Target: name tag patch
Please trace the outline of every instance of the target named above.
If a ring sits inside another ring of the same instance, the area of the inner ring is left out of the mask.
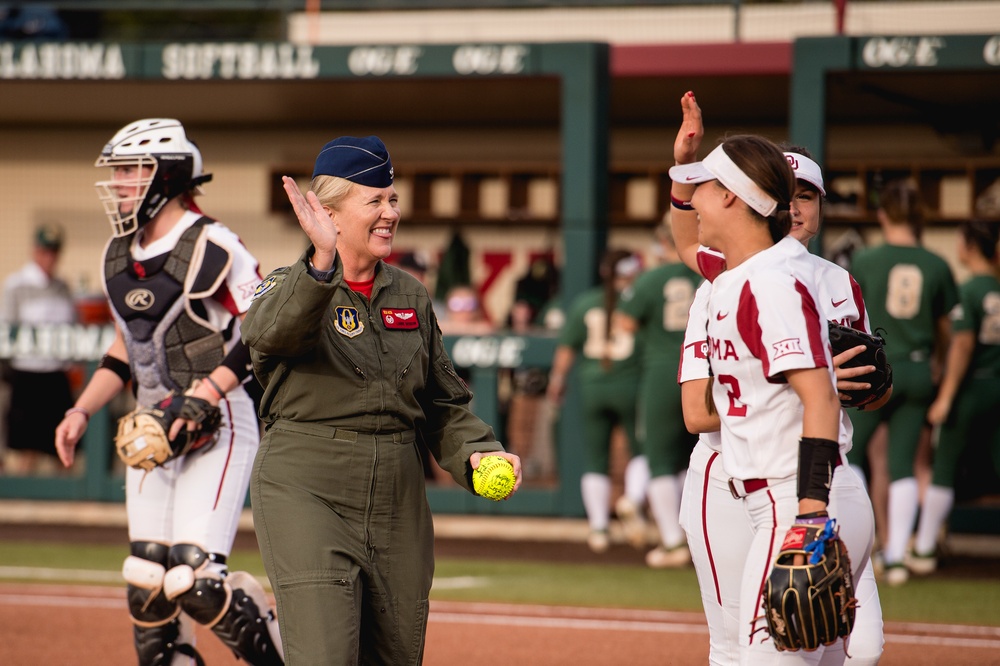
[[[409,308],[381,308],[381,314],[384,325],[387,329],[392,329],[411,330],[420,327],[415,309]]]

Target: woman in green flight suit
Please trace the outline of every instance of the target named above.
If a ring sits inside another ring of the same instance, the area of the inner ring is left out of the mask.
[[[400,216],[390,157],[378,137],[341,137],[327,144],[316,159],[311,189],[304,198],[292,178],[284,177],[284,187],[311,246],[293,265],[274,271],[259,285],[242,330],[264,391],[260,412],[266,426],[250,484],[255,525],[266,570],[275,592],[287,665],[417,664],[421,663],[433,569],[433,527],[416,440],[422,437],[442,468],[471,493],[471,471],[487,451],[507,458],[514,466],[517,490],[521,479],[519,457],[503,451],[491,428],[469,410],[471,393],[457,375],[444,349],[431,300],[420,281],[386,263]]]

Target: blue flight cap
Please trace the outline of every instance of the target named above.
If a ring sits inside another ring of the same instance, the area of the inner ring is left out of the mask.
[[[319,175],[327,175],[343,178],[362,185],[378,188],[390,187],[393,182],[393,169],[388,152],[383,142],[376,135],[361,138],[345,136],[330,141],[323,147],[316,159],[313,174],[313,178]]]

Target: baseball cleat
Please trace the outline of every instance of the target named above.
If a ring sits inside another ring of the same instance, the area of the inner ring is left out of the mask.
[[[909,578],[909,571],[905,565],[901,563],[886,564],[885,575],[886,581],[889,586],[894,587],[902,586],[908,582]]]
[[[621,496],[615,504],[615,512],[621,524],[626,541],[635,548],[640,549],[646,546],[647,540],[647,524],[642,514],[641,508],[626,496]]]
[[[913,573],[919,575],[927,575],[935,572],[938,564],[937,558],[933,553],[925,555],[920,555],[914,552],[910,552],[904,559],[905,566]]]
[[[606,552],[610,546],[610,541],[608,533],[606,530],[594,530],[589,533],[587,540],[587,545],[592,552],[600,554]]]
[[[691,557],[689,549],[685,544],[669,548],[662,545],[648,552],[645,559],[647,566],[654,569],[669,568],[678,568],[686,566],[691,563]]]

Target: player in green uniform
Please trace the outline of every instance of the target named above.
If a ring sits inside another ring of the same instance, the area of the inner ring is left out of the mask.
[[[590,529],[588,545],[595,552],[605,552],[610,544],[608,535],[612,485],[610,475],[610,443],[614,427],[622,426],[634,457],[641,455],[636,433],[636,404],[640,355],[634,334],[622,329],[619,319],[614,316],[619,295],[633,280],[640,270],[638,258],[623,250],[608,250],[603,256],[600,267],[602,284],[580,294],[571,305],[561,331],[549,378],[547,398],[557,405],[563,398],[567,376],[573,365],[577,364],[577,377],[581,392],[584,441],[585,469],[581,479],[581,491]]]
[[[854,428],[854,447],[848,455],[850,464],[863,468],[869,440],[880,423],[887,422],[889,433],[889,482],[886,542],[883,546],[887,582],[892,585],[904,584],[909,574],[902,561],[916,520],[919,503],[914,463],[927,411],[934,397],[936,374],[944,360],[950,333],[948,314],[957,301],[957,290],[950,266],[940,257],[919,245],[924,213],[917,192],[908,182],[892,182],[882,191],[877,216],[885,238],[884,245],[859,251],[852,262],[851,271],[864,294],[873,330],[883,329],[888,359],[893,368],[893,395],[881,410],[850,412]]]
[[[660,535],[660,544],[646,555],[646,563],[654,568],[683,566],[691,561],[679,520],[679,507],[685,469],[697,437],[688,432],[683,419],[680,385],[676,381],[689,310],[702,277],[681,262],[675,247],[669,225],[665,223],[655,228],[656,245],[661,263],[640,275],[631,288],[624,292],[618,306],[627,328],[637,332],[642,341],[643,357],[638,401],[639,435],[650,469],[650,479],[647,495],[650,509]]]
[[[957,256],[972,276],[959,288],[960,302],[951,312],[952,336],[945,372],[938,395],[928,411],[928,421],[940,429],[934,460],[932,483],[925,492],[913,552],[905,562],[913,573],[926,574],[933,572],[937,567],[936,548],[939,533],[953,506],[956,471],[960,457],[972,441],[986,442],[992,455],[995,468],[1000,474],[1000,420],[995,416],[1000,403],[1000,283],[997,244],[1000,239],[1000,228],[996,223],[966,222],[961,225]]]

